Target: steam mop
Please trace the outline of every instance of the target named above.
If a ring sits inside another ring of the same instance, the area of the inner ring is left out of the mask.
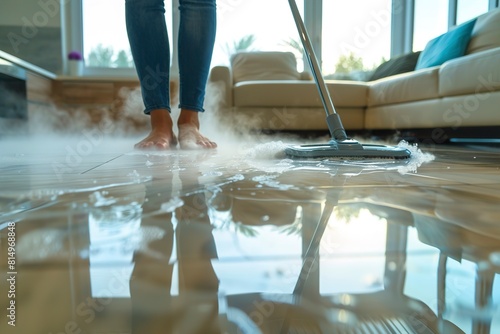
[[[327,116],[326,119],[327,125],[331,135],[331,139],[327,143],[321,144],[312,144],[296,145],[290,146],[285,149],[285,154],[291,157],[308,158],[334,157],[345,158],[381,158],[406,159],[411,156],[411,152],[405,148],[393,146],[370,144],[362,144],[355,140],[347,137],[347,135],[340,118],[333,105],[330,95],[323,78],[321,72],[318,62],[311,44],[310,39],[297,7],[295,0],[289,0],[290,7],[309,63]]]

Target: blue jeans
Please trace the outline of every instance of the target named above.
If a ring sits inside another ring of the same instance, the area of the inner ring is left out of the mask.
[[[164,0],[126,0],[126,22],[128,37],[135,65],[141,86],[142,95],[145,107],[144,113],[148,114],[155,109],[165,109],[171,112],[170,103],[169,80],[170,72],[170,49],[164,13]],[[178,52],[180,83],[179,94],[180,108],[204,112],[203,107],[207,82],[216,34],[216,0],[179,0],[180,22],[178,41]]]

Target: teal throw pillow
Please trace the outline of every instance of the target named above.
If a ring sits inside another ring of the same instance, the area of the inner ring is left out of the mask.
[[[416,66],[416,70],[440,65],[449,60],[463,56],[466,51],[476,20],[475,18],[458,26],[446,33],[428,42],[425,48],[420,55]]]

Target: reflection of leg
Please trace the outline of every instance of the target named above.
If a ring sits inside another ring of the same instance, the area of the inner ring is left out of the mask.
[[[208,334],[221,332],[218,323],[218,292],[219,282],[212,264],[212,259],[217,259],[217,254],[215,242],[212,232],[213,228],[210,222],[204,194],[197,191],[192,195],[183,197],[184,205],[175,212],[178,222],[176,230],[177,251],[179,280],[179,294],[182,299],[195,300],[198,307],[191,308],[191,313],[196,316],[196,324],[191,321],[197,332]],[[191,187],[199,187],[196,181],[191,184],[193,170],[188,170],[179,174],[181,180],[183,184],[183,190],[191,192]]]
[[[477,310],[480,310],[486,307],[492,302],[493,286],[495,275],[493,271],[488,270],[484,270],[478,269],[476,275],[475,304]],[[473,325],[473,333],[490,333],[491,323],[491,319],[486,318],[484,319],[475,319]]]
[[[172,277],[173,267],[169,262],[173,244],[173,231],[168,231],[162,239],[156,241],[147,247],[161,255],[161,258],[157,258],[151,257],[145,254],[136,253],[134,256],[134,268],[130,283],[130,291],[132,307],[132,333],[156,333],[159,331],[166,333],[170,333],[169,327],[173,324],[172,318],[173,318],[170,292],[172,283]]]
[[[173,227],[171,222],[172,214],[168,213],[147,217],[151,213],[157,211],[160,204],[158,200],[159,196],[165,197],[170,194],[171,189],[161,182],[151,182],[146,187],[146,200],[143,205],[143,218],[141,224],[142,236],[157,236],[156,240],[150,240],[147,244],[147,251],[141,249],[134,254],[134,267],[130,283],[130,290],[132,309],[131,325],[133,334],[154,333],[172,333],[175,322],[176,315],[172,306],[172,299],[170,294],[172,281],[173,266],[170,262],[173,246]]]
[[[180,6],[179,48],[180,99],[181,114],[178,121],[180,148],[215,148],[216,144],[200,134],[199,127],[198,112],[204,112],[203,107],[207,82],[216,34],[216,7],[215,0],[179,0]]]
[[[406,266],[407,256],[406,252],[408,239],[408,228],[405,224],[401,224],[398,220],[402,215],[411,217],[412,216],[405,213],[407,212],[397,212],[397,216],[393,217],[389,215],[388,219],[386,235],[386,248],[385,252],[386,256],[385,260],[384,277],[384,290],[393,292],[397,295],[403,294],[406,280]],[[394,211],[386,211],[390,213]]]
[[[177,144],[172,131],[172,121],[170,117],[169,75],[170,63],[170,49],[164,13],[165,13],[163,0],[126,0],[126,24],[129,42],[140,83],[146,114],[151,114],[151,122],[152,130],[149,136],[135,146],[139,148],[151,148],[166,149]]]
[[[179,261],[179,287],[180,291],[191,292],[217,292],[219,281],[213,268],[211,260],[217,258],[217,253],[214,239],[212,233],[212,227],[208,218],[207,209],[204,202],[205,198],[203,194],[196,194],[191,196],[184,198],[184,204],[176,213],[178,220],[178,225],[176,230],[177,250],[177,254]]]
[[[439,321],[442,321],[446,305],[446,284],[447,262],[448,256],[442,252],[440,252],[438,264],[437,291],[437,313]]]
[[[179,262],[179,287],[180,291],[189,292],[210,292],[217,293],[219,282],[211,262],[216,256],[215,244],[211,232],[212,228],[208,225],[194,224],[180,224],[176,230]]]

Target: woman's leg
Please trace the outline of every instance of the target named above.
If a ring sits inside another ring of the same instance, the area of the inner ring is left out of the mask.
[[[204,111],[203,106],[215,39],[216,31],[216,0],[179,0],[180,17],[179,38],[178,48],[179,52],[180,96],[180,104],[181,112],[177,123],[179,130],[179,141],[182,148],[215,148],[216,144],[200,134],[198,114]]]
[[[137,144],[137,148],[156,148],[165,149],[178,144],[173,132],[173,124],[170,114],[169,80],[170,58],[169,42],[165,20],[164,0],[126,0],[126,24],[129,41],[135,65],[140,82],[142,95],[145,107],[144,113],[151,115],[152,130],[148,137]]]

